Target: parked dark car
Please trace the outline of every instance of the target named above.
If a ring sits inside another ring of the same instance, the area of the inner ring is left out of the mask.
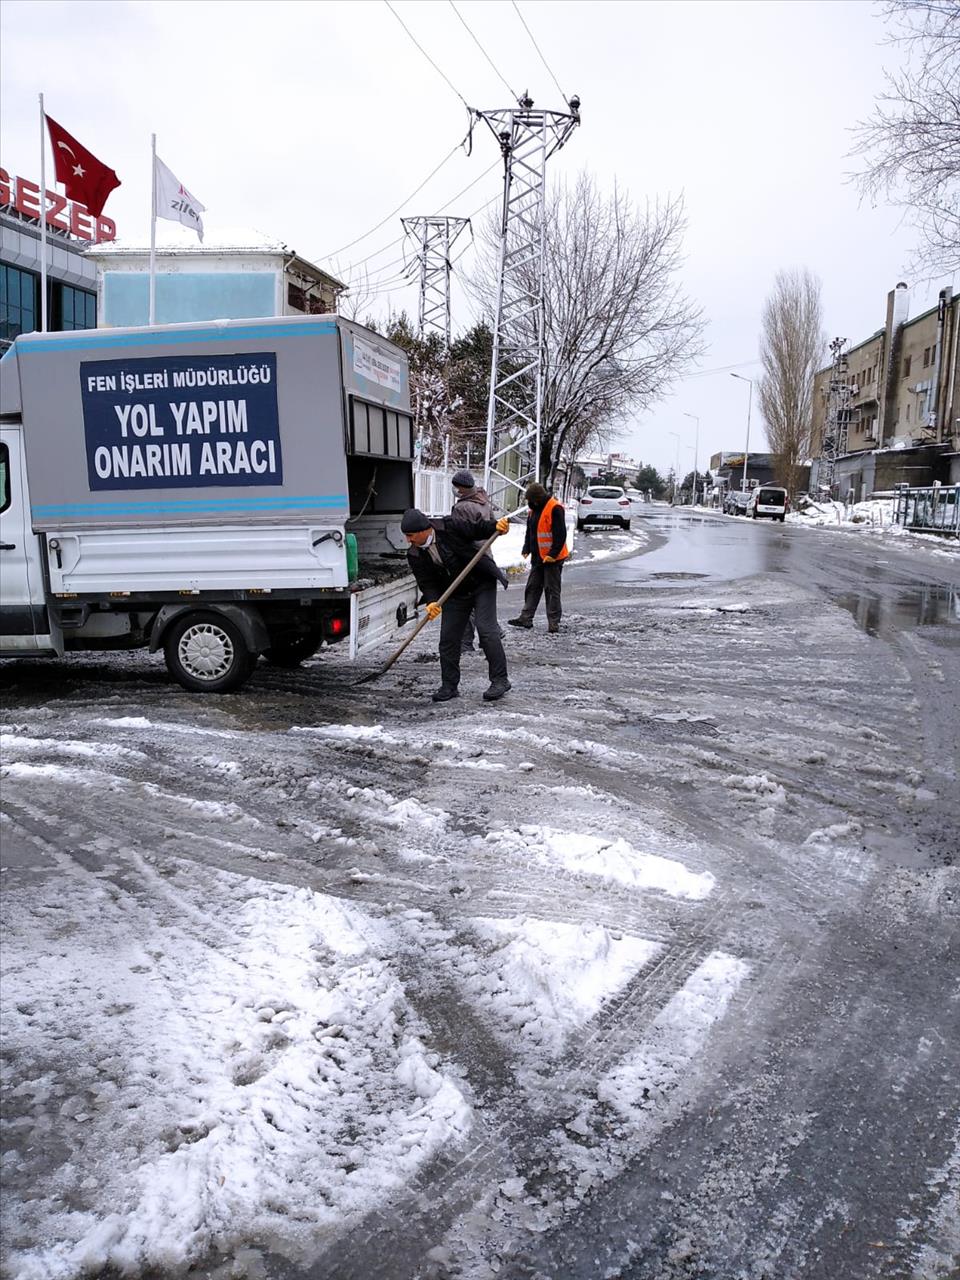
[[[729,490],[724,499],[723,510],[726,514],[735,515],[746,515],[750,497],[750,491],[734,490]]]

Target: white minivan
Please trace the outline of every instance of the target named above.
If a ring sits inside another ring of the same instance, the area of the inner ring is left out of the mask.
[[[747,515],[752,518],[767,517],[784,521],[788,503],[787,491],[780,486],[761,485],[751,491],[747,508]]]

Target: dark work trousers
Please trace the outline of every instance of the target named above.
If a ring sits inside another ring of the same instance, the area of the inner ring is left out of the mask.
[[[490,682],[507,678],[506,658],[497,621],[496,582],[481,586],[474,594],[463,597],[453,596],[443,605],[439,646],[441,683],[444,687],[457,688],[460,681],[460,662],[462,638],[470,616],[474,610],[480,646],[487,658]]]
[[[532,561],[524,596],[524,604],[520,616],[524,621],[532,622],[540,602],[541,596],[545,594],[545,607],[548,624],[559,624],[562,615],[561,596],[562,561],[545,564],[541,561]]]

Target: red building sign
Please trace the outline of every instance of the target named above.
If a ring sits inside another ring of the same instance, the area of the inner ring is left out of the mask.
[[[89,242],[101,243],[117,239],[115,222],[105,216],[95,217],[81,204],[71,201],[54,192],[46,190],[46,222],[49,227]],[[0,208],[12,209],[30,221],[39,224],[41,215],[41,199],[39,186],[19,176],[11,178],[5,170],[0,169]]]

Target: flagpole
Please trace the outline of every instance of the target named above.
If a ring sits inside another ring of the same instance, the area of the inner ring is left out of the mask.
[[[151,136],[151,216],[149,278],[149,323],[152,327],[155,323],[155,268],[156,232],[156,136],[154,132]]]
[[[40,206],[41,242],[41,333],[47,332],[48,324],[47,279],[47,229],[46,206],[45,157],[46,148],[45,139],[46,124],[44,106],[44,96],[42,91],[39,95],[40,119],[40,142],[41,146],[40,169]]]

